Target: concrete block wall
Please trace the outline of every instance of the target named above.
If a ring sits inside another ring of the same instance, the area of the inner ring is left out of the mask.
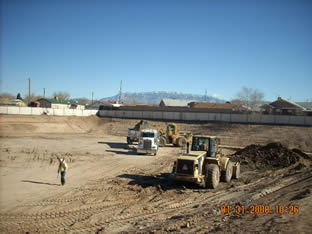
[[[8,107],[8,113],[6,114],[20,114],[20,107]]]
[[[31,112],[31,108],[27,107],[19,107],[19,111],[20,113],[18,114],[25,115],[31,115],[32,111]]]
[[[218,121],[232,123],[244,123],[267,124],[296,125],[312,126],[312,116],[269,115],[253,114],[246,115],[246,114],[217,113],[188,112],[169,112],[147,111],[130,111],[108,110],[100,110],[100,116],[107,117],[126,118],[158,120],[173,121],[177,120],[188,121],[212,121],[210,122]],[[0,106],[0,114],[31,115],[41,115],[43,114],[59,116],[87,116],[96,115],[98,111],[94,110],[61,109],[27,107],[4,106]]]
[[[99,111],[95,110],[87,110],[67,109],[60,109],[46,108],[30,107],[26,107],[6,106],[0,106],[0,114],[5,114],[26,115],[40,115],[45,114],[49,115],[62,116],[88,116],[95,115]]]
[[[312,126],[312,116],[291,116],[275,115],[247,114],[216,113],[184,112],[173,112],[139,111],[129,111],[107,110],[100,110],[99,115],[105,117],[129,118],[140,119],[148,119],[152,120],[155,119],[169,121],[179,120],[186,121],[218,121],[230,123],[241,123],[264,124],[275,124]]]
[[[6,106],[0,106],[0,113],[3,113],[8,114],[8,107]]]
[[[306,116],[305,115],[304,120],[305,125],[312,126],[312,116]]]

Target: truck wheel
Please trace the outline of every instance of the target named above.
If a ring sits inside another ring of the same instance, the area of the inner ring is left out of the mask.
[[[187,142],[185,138],[186,137],[180,137],[175,141],[177,142],[177,146],[180,147],[184,146],[184,144],[185,146]]]
[[[237,163],[233,168],[233,178],[236,179],[240,178],[240,163]]]
[[[162,147],[163,147],[167,144],[166,139],[164,136],[161,136],[159,140],[159,146]]]
[[[207,188],[211,188],[214,189],[218,186],[220,179],[220,172],[219,167],[215,164],[209,164],[206,166],[205,181],[205,185],[203,185]]]
[[[231,180],[233,173],[233,163],[230,161],[228,161],[225,171],[222,171],[221,174],[221,179],[224,183],[225,182],[229,183]]]

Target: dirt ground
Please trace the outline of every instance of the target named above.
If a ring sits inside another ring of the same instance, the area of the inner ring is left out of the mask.
[[[179,183],[170,183],[168,179],[174,160],[182,149],[171,147],[162,147],[156,156],[135,155],[133,147],[126,144],[127,127],[133,127],[138,120],[115,119],[92,117],[15,116],[11,115],[0,115],[0,143],[1,149],[0,172],[0,233],[126,233],[130,232],[151,233],[178,232],[199,233],[214,232],[259,233],[276,232],[311,233],[312,227],[312,197],[311,193],[312,185],[311,155],[302,152],[312,152],[312,128],[289,126],[262,126],[261,125],[178,123],[182,130],[190,130],[195,134],[204,134],[220,136],[223,145],[247,147],[237,152],[223,148],[223,153],[230,155],[233,161],[239,160],[242,164],[241,178],[227,183],[220,183],[217,189],[203,189],[193,184]],[[60,186],[60,178],[57,178],[57,165],[56,156],[65,157],[69,167],[65,186]],[[165,126],[165,122],[152,122],[159,126]]]

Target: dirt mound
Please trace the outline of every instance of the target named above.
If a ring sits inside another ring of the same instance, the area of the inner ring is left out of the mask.
[[[234,161],[239,161],[242,165],[246,165],[249,169],[277,169],[289,167],[302,159],[309,159],[309,156],[305,154],[301,151],[297,149],[291,150],[287,148],[280,143],[270,143],[264,146],[252,144],[238,151],[230,157]]]
[[[96,116],[83,117],[67,116],[44,116],[10,115],[0,115],[0,136],[23,136],[27,135],[56,133],[75,134],[96,134],[100,135],[104,133],[108,127],[105,126],[111,124],[112,120],[109,118],[100,118]]]

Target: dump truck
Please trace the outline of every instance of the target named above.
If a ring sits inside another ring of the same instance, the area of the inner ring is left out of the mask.
[[[139,143],[136,150],[137,150],[137,154],[153,154],[155,157],[156,155],[158,150],[159,140],[159,134],[158,130],[152,129],[143,129],[142,131],[141,129]]]
[[[219,185],[220,180],[226,182],[230,182],[232,178],[237,179],[240,177],[240,166],[239,162],[234,163],[227,157],[221,154],[217,146],[220,144],[220,139],[214,136],[194,135],[192,139],[191,152],[187,147],[187,152],[179,155],[173,166],[172,173],[170,174],[170,178],[177,181],[182,181],[193,182],[200,185],[204,188],[210,188],[214,189]]]
[[[186,145],[186,144],[191,142],[192,138],[192,133],[189,131],[179,131],[179,129],[177,125],[173,123],[167,124],[166,129],[166,130],[161,129],[160,132],[161,133],[159,145],[162,146],[164,146],[168,144],[172,144],[175,146],[181,147]]]
[[[135,142],[139,142],[140,134],[141,134],[141,130],[150,128],[149,127],[149,123],[147,121],[143,120],[142,120],[136,124],[134,128],[128,128],[127,143],[129,144],[133,144]]]

